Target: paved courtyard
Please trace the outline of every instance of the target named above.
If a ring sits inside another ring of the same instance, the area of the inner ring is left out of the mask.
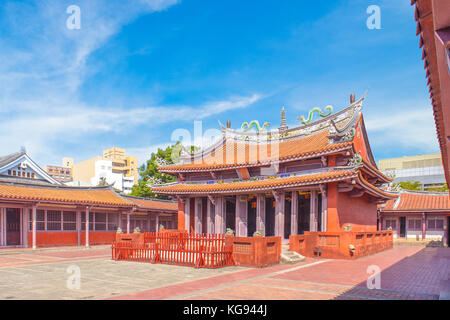
[[[110,249],[106,247],[98,247],[90,249],[65,249],[34,251],[28,250],[0,251],[0,299],[199,299],[397,299],[438,299],[441,293],[450,291],[449,275],[450,269],[450,249],[403,246],[397,246],[392,249],[367,257],[352,261],[338,260],[310,259],[296,265],[280,265],[258,269],[238,267],[231,267],[213,270],[134,262],[112,261],[110,257]],[[381,289],[367,289],[367,280],[370,275],[367,271],[369,266],[376,266],[381,272]],[[67,281],[71,274],[67,272],[70,266],[78,266],[81,274],[81,289],[68,289]]]

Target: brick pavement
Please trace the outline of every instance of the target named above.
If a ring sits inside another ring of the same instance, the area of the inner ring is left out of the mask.
[[[278,266],[261,269],[253,269],[239,272],[223,278],[217,277],[205,279],[199,281],[138,292],[129,295],[113,297],[115,299],[191,299],[195,300],[228,299],[259,299],[263,300],[290,299],[339,299],[364,299],[379,300],[402,299],[400,300],[417,299],[421,300],[438,299],[445,279],[449,274],[450,249],[446,248],[398,247],[356,260],[321,260],[309,259],[301,264],[292,266]],[[367,280],[370,275],[367,271],[368,266],[379,266],[381,273],[381,289],[367,289]]]
[[[259,299],[263,300],[278,299],[425,299],[437,299],[440,292],[450,291],[449,273],[450,267],[450,248],[431,248],[407,246],[399,246],[392,249],[353,261],[343,260],[308,259],[300,264],[292,265],[279,265],[258,269],[233,267],[211,270],[156,264],[112,261],[109,247],[85,249],[66,249],[31,251],[0,251],[0,299],[192,299],[197,300],[210,299]],[[82,289],[73,291],[66,289],[67,267],[74,264],[82,269]],[[371,290],[367,288],[366,283],[368,276],[367,267],[377,265],[381,270],[381,290]]]

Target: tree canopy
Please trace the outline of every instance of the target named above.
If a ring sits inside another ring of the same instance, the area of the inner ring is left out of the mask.
[[[421,186],[419,181],[413,181],[415,182],[410,181],[407,181],[403,182],[393,183],[394,187],[399,186],[400,186],[400,188],[407,190],[411,190],[418,191],[422,190]]]
[[[393,185],[394,187],[398,186],[405,190],[422,191],[434,192],[432,191],[439,192],[448,192],[449,190],[447,184],[445,184],[441,187],[434,187],[426,188],[424,191],[419,181],[406,181],[404,182],[394,183]]]
[[[164,149],[158,148],[157,152],[151,154],[151,158],[139,168],[139,172],[140,178],[137,184],[133,186],[131,195],[141,197],[156,198],[167,199],[170,197],[155,194],[151,190],[150,186],[151,182],[164,183],[174,182],[177,180],[171,175],[159,172],[158,167],[158,160],[165,162],[167,164],[172,164],[176,163],[181,151],[181,143],[177,141],[177,143]]]

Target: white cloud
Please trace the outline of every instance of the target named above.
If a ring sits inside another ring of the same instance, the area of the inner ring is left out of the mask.
[[[439,152],[439,149],[434,118],[430,107],[413,109],[410,107],[406,108],[402,108],[398,106],[392,106],[392,108],[386,108],[391,112],[378,113],[371,113],[370,117],[364,117],[372,148],[377,146],[380,150],[387,149],[398,151],[410,149],[420,153],[428,153]]]

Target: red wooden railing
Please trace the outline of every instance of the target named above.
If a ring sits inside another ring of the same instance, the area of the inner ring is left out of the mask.
[[[233,265],[232,254],[232,246],[226,246],[224,235],[200,234],[190,234],[179,232],[165,232],[163,233],[145,233],[143,242],[126,241],[113,242],[112,247],[112,259],[117,261],[120,260],[168,264],[194,267],[199,268],[217,268]]]

